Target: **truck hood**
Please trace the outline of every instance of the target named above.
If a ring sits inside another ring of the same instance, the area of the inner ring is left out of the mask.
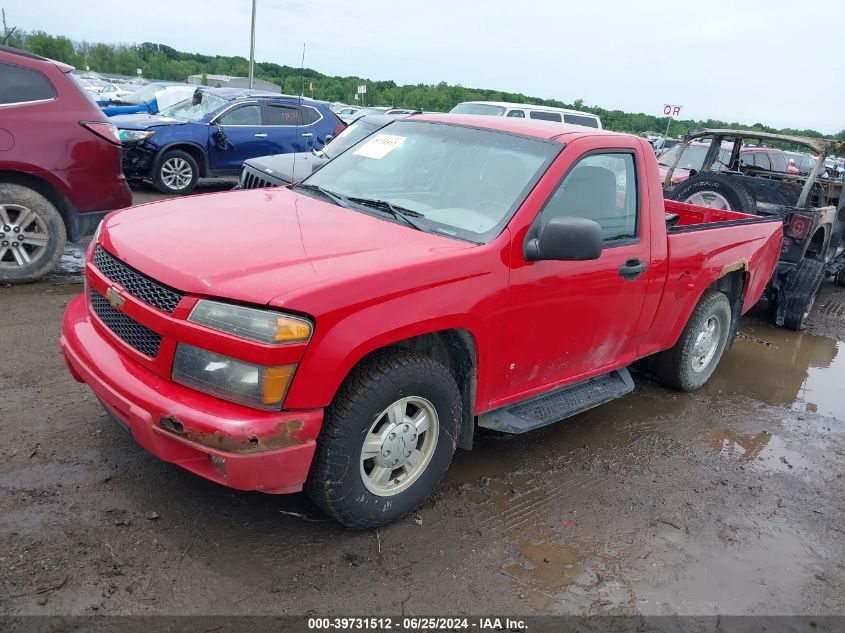
[[[344,294],[382,291],[376,280],[381,273],[422,266],[428,270],[451,253],[475,247],[471,244],[417,230],[394,222],[347,209],[283,188],[222,192],[149,203],[108,215],[99,238],[105,247],[121,260],[154,279],[185,292],[258,304],[286,305],[290,300],[315,292]]]
[[[186,121],[164,116],[145,113],[140,113],[136,114],[131,114],[111,116],[109,121],[118,127],[122,129],[143,130],[158,126],[179,124],[180,126],[188,122]]]
[[[313,170],[321,166],[328,161],[327,157],[310,152],[279,154],[259,157],[246,160],[245,164],[259,171],[267,174],[286,182],[294,182],[302,179],[311,174]]]
[[[678,167],[673,171],[672,184],[678,184],[685,181],[689,178],[691,173],[690,170]],[[661,184],[665,179],[666,175],[669,171],[669,167],[658,163],[658,169],[660,174]]]

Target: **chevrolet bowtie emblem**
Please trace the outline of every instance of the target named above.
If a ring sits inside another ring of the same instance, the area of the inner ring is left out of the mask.
[[[106,297],[108,301],[112,307],[118,310],[122,308],[125,303],[125,299],[119,290],[115,287],[109,287],[106,292]]]

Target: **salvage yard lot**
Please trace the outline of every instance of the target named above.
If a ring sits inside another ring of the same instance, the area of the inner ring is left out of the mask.
[[[845,291],[826,282],[805,335],[770,327],[759,309],[744,320],[738,340],[705,387],[691,395],[669,391],[635,371],[636,392],[563,423],[520,436],[482,433],[473,452],[459,451],[439,492],[411,517],[377,531],[351,532],[326,519],[304,495],[275,496],[232,491],[160,461],[133,443],[104,413],[91,392],[68,375],[57,346],[64,306],[83,286],[59,275],[55,282],[1,289],[0,450],[0,501],[0,612],[18,614],[66,613],[405,615],[480,613],[840,614],[845,583],[844,521],[845,465]]]

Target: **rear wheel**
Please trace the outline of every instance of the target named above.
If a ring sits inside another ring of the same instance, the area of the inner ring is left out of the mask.
[[[163,193],[174,195],[184,195],[190,193],[195,187],[199,177],[199,170],[196,160],[189,154],[181,150],[170,150],[162,156],[156,168],[153,180],[154,186]]]
[[[783,305],[784,325],[787,329],[798,331],[804,328],[807,320],[820,290],[825,274],[825,263],[817,260],[805,259],[800,261],[793,273],[788,277],[783,288]]]
[[[461,398],[455,381],[448,369],[432,359],[418,353],[386,350],[371,357],[353,371],[329,406],[306,487],[308,495],[329,515],[346,526],[359,529],[376,527],[397,520],[420,505],[430,494],[445,473],[455,451],[461,414]]]
[[[731,308],[728,299],[723,293],[713,290],[707,290],[691,315],[677,343],[671,348],[655,356],[654,365],[656,375],[663,384],[682,391],[692,391],[704,385],[717,366],[726,346],[731,326]]]
[[[66,229],[61,216],[53,204],[35,190],[18,184],[0,183],[0,283],[23,283],[35,281],[54,269],[63,254],[66,241]]]
[[[835,277],[834,280],[835,285],[842,287],[845,287],[845,266],[844,264]]]
[[[723,174],[713,173],[705,173],[694,176],[677,186],[671,193],[669,197],[674,200],[696,205],[715,209],[753,213],[756,209],[756,200],[752,192],[741,183],[730,177]]]

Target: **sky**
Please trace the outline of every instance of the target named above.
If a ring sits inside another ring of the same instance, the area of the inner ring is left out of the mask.
[[[671,1],[637,0],[538,0],[522,3],[511,0],[427,0],[420,2],[389,0],[257,0],[256,60],[298,66],[306,44],[305,65],[328,75],[357,76],[406,84],[441,82],[513,92],[570,103],[580,98],[588,105],[661,115],[665,103],[682,105],[681,117],[817,130],[831,135],[845,128],[845,49],[839,36],[842,19],[829,26],[794,0]],[[116,43],[157,42],[185,51],[248,57],[251,0],[146,0],[129,4],[110,0],[0,0],[8,25],[83,40]]]

